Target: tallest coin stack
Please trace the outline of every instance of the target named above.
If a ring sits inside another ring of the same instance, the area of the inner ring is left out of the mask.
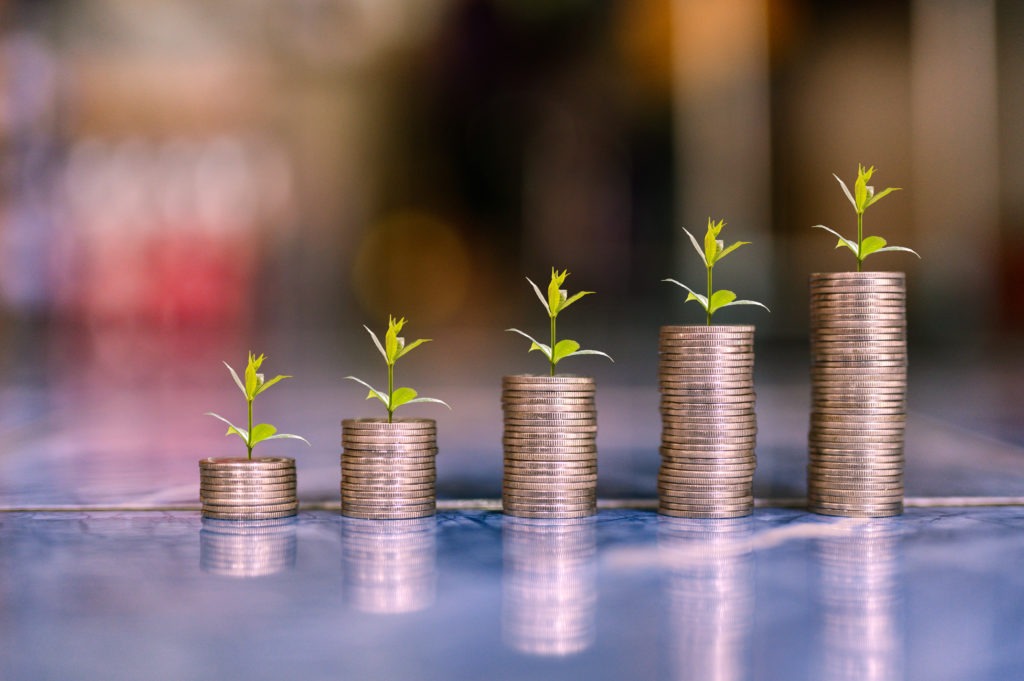
[[[811,304],[812,404],[809,438],[808,506],[811,511],[827,515],[877,517],[902,514],[903,507],[904,430],[906,415],[907,359],[905,305],[905,274],[894,272],[812,274],[810,282]]]

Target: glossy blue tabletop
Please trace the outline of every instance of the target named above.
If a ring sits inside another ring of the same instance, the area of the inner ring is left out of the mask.
[[[828,518],[803,512],[808,392],[806,384],[768,373],[758,382],[758,507],[750,518],[731,521],[692,521],[664,518],[648,509],[654,497],[659,429],[656,387],[612,382],[598,387],[601,513],[583,522],[532,522],[504,517],[495,509],[501,481],[500,414],[495,387],[458,386],[459,409],[438,415],[440,514],[424,520],[381,522],[344,519],[337,513],[340,416],[363,414],[362,398],[326,382],[305,388],[300,402],[265,400],[266,419],[308,436],[314,447],[290,452],[297,457],[301,511],[293,520],[255,525],[201,520],[197,509],[198,458],[231,450],[204,410],[235,398],[223,387],[83,388],[79,385],[11,386],[0,391],[0,680],[46,679],[360,679],[617,679],[928,681],[999,681],[1024,678],[1024,434],[1020,365],[989,371],[917,364],[912,373],[907,441],[907,513],[880,521]]]

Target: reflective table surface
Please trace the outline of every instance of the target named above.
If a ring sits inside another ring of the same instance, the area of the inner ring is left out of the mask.
[[[331,383],[306,388],[301,402],[266,400],[266,420],[311,439],[311,449],[273,452],[297,457],[302,511],[292,520],[251,524],[203,520],[198,516],[198,459],[237,446],[200,413],[237,397],[220,388],[83,389],[77,386],[7,387],[0,399],[0,678],[13,681],[44,679],[683,679],[714,680],[792,679],[978,681],[1024,678],[1024,435],[1020,367],[989,372],[924,367],[913,376],[907,439],[907,513],[895,519],[863,520],[821,517],[802,511],[808,400],[806,385],[766,375],[758,384],[758,508],[750,518],[730,521],[691,521],[661,517],[652,511],[659,431],[656,388],[618,384],[598,388],[602,512],[582,521],[525,521],[492,511],[501,487],[500,414],[495,388],[459,387],[459,409],[439,414],[439,493],[443,510],[433,519],[385,522],[344,519],[337,513],[340,417],[365,413],[366,405]]]

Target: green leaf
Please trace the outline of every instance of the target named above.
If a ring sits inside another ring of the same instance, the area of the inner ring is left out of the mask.
[[[284,379],[291,378],[293,376],[285,375],[279,375],[267,381],[266,381],[260,385],[255,394],[258,395],[267,390],[268,388]]]
[[[770,312],[769,308],[763,304],[759,302],[750,300],[735,300],[733,301],[721,306],[721,308],[742,305],[751,305],[760,307]]]
[[[854,197],[851,193],[846,184],[837,175],[833,173],[833,175],[840,185],[844,193],[856,211],[857,209],[857,203]]]
[[[548,312],[549,316],[551,315],[551,309],[549,306],[548,302],[537,285],[533,281],[526,277],[526,279],[531,286],[547,312]]]
[[[396,320],[389,315],[389,327],[385,338],[386,360],[389,365],[393,365],[397,359],[401,350],[404,345],[404,341],[398,336],[407,321],[403,318]]]
[[[384,348],[379,339],[376,335],[368,326],[364,325],[364,327],[371,337],[375,345],[387,363],[388,357],[387,353]]]
[[[921,257],[917,252],[911,249],[906,247],[896,246],[888,246],[879,249],[874,253],[889,252],[896,252],[896,251],[912,253],[920,259]]]
[[[236,427],[228,420],[212,412],[207,412],[203,415],[208,415],[218,419],[227,425],[228,427],[227,435],[235,434],[242,438],[248,444],[248,432],[244,429]]]
[[[843,237],[843,236],[834,230],[823,225],[814,225],[813,228],[820,228],[832,234],[838,238],[839,242],[835,248],[846,247],[856,256],[858,255],[858,248],[856,243]]]
[[[704,242],[704,249],[706,266],[711,267],[717,262],[722,245],[721,241],[717,239],[725,224],[724,220],[714,221],[709,216]]]
[[[397,355],[396,359],[404,356],[412,350],[426,342],[429,342],[433,339],[418,339],[412,343],[404,346]]]
[[[873,166],[866,169],[858,163],[858,176],[855,185],[854,195],[856,200],[855,206],[858,214],[862,214],[866,209],[870,196],[873,191],[867,184],[875,170]]]
[[[407,402],[408,404],[417,403],[433,403],[440,404],[450,409],[451,409],[450,405],[443,401],[439,399],[427,397],[418,397],[414,399]]]
[[[706,268],[709,265],[708,261],[703,250],[694,236],[684,227],[683,229],[689,238],[694,248],[697,252]],[[670,281],[669,279],[664,281]]]
[[[727,255],[740,247],[744,245],[749,245],[751,242],[738,241],[728,247],[724,249],[718,254],[716,258],[716,262],[721,260]]]
[[[593,291],[580,291],[572,296],[567,298],[560,306],[559,312],[563,310],[586,295],[590,295],[594,293]]]
[[[877,236],[869,236],[864,238],[860,246],[859,258],[862,260],[872,253],[877,251],[885,247],[887,243],[884,238]]]
[[[245,386],[233,368],[225,362],[223,362],[228,369],[235,383],[243,394],[248,398],[248,395],[246,391]]]
[[[264,358],[262,354],[257,358],[250,352],[247,366],[245,372],[245,380],[246,396],[248,400],[253,399],[260,382],[257,377],[258,370]]]
[[[695,292],[687,286],[676,280],[669,278],[661,280],[663,281],[674,284],[683,288],[688,291],[689,294],[684,302],[688,302],[695,299],[698,302],[707,310],[708,306],[708,302],[706,297]]]
[[[393,411],[400,406],[409,402],[417,397],[417,393],[414,389],[407,387],[399,387],[392,392],[389,410]]]
[[[899,191],[902,189],[898,187],[890,187],[878,193],[871,196],[868,202],[866,207],[869,207],[881,199],[894,191]]]
[[[541,351],[550,361],[552,352],[550,347],[547,345],[539,342],[529,335],[522,331],[514,328],[507,329],[505,331],[514,332],[522,336],[531,341],[531,345],[529,352],[536,350]]]
[[[736,294],[729,290],[722,289],[713,293],[708,303],[707,309],[710,314],[727,305],[736,299]]]
[[[611,356],[603,352],[595,350],[588,350],[580,349],[566,356],[567,357],[582,355],[595,355],[602,356],[614,362]]]
[[[549,316],[556,317],[562,308],[568,292],[560,288],[569,274],[567,270],[559,272],[552,267],[551,279],[549,283],[547,293]]]
[[[580,344],[574,340],[564,339],[557,342],[552,352],[551,361],[556,364],[562,359],[573,354],[575,352],[580,349]]]
[[[262,423],[254,426],[251,431],[251,435],[250,446],[255,446],[256,444],[273,436],[278,430],[270,424]]]
[[[377,390],[367,383],[356,377],[352,376],[347,376],[344,378],[357,382],[369,390],[369,392],[366,399],[371,399],[375,398],[380,400],[386,407],[389,402],[386,394]]]
[[[310,442],[303,437],[298,435],[283,433],[278,433],[266,438],[266,440],[287,439],[294,439],[299,440],[305,443],[309,446],[311,446]]]

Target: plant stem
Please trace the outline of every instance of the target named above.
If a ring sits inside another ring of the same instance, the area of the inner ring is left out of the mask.
[[[554,350],[556,342],[556,316],[552,315],[550,318],[550,336],[551,334],[550,343],[551,350],[550,367],[550,376],[555,376],[555,370],[556,362],[554,358]]]
[[[252,436],[253,420],[252,411],[253,399],[247,399],[247,405],[248,427],[247,431],[248,437],[246,442],[248,459],[251,460],[253,447],[252,442]]]
[[[857,214],[857,226],[858,230],[857,239],[857,245],[858,249],[857,258],[857,272],[862,272],[862,261],[861,254],[863,239],[863,213],[859,212]]]
[[[394,365],[388,362],[388,403],[387,407],[388,413],[388,423],[392,423],[394,409],[392,407],[394,387],[393,370]]]
[[[707,269],[707,317],[706,325],[710,326],[712,317],[711,307],[712,287],[712,278],[713,266],[709,266]]]

